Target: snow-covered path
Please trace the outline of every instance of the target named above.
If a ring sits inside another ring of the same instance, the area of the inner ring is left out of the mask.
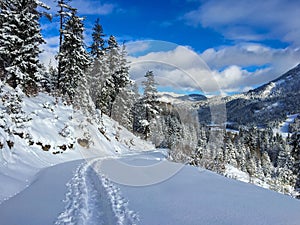
[[[300,217],[300,201],[256,186],[229,179],[208,171],[189,166],[180,165],[180,170],[164,180],[151,185],[141,186],[132,186],[113,182],[108,179],[110,173],[106,174],[108,167],[112,174],[126,174],[125,167],[115,167],[117,161],[141,171],[135,179],[140,179],[144,172],[147,177],[156,175],[155,164],[163,163],[165,168],[174,168],[175,163],[166,161],[163,155],[156,152],[147,152],[116,158],[85,160],[78,160],[61,164],[42,170],[31,185],[19,194],[0,205],[0,225],[46,225],[50,224],[63,225],[130,225],[134,224],[153,225],[167,224],[178,225],[254,225],[299,225]]]
[[[65,210],[59,215],[56,225],[75,224],[85,225],[86,224],[112,225],[135,224],[138,215],[128,209],[126,200],[122,198],[118,188],[105,177],[94,170],[94,163],[102,159],[96,159],[81,164],[77,169],[71,181],[67,184],[68,188],[65,201]]]
[[[54,224],[58,225],[73,224],[83,225],[88,224],[102,225],[133,224],[137,221],[137,215],[132,211],[127,208],[127,201],[121,195],[118,188],[102,175],[96,173],[92,164],[98,160],[85,161],[87,160],[78,160],[61,164],[42,170],[30,186],[23,191],[7,201],[3,202],[0,206],[0,224],[11,225],[17,224],[20,225],[41,225]]]
[[[15,196],[4,202],[0,206],[0,224],[7,225],[20,225],[24,224],[37,225],[42,225],[53,224],[59,213],[64,210],[64,205],[63,200],[67,191],[67,186],[65,185],[72,177],[74,172],[74,168],[78,167],[83,161],[79,160],[80,161],[75,161],[59,164],[55,166],[47,168],[38,173],[35,179],[31,185]]]

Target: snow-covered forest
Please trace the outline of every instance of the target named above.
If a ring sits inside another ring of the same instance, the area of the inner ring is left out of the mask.
[[[89,46],[85,45],[83,36],[84,28],[84,18],[77,16],[77,9],[72,7],[72,2],[62,0],[57,2],[58,15],[60,22],[59,51],[56,56],[57,66],[49,65],[42,65],[39,59],[39,45],[45,42],[42,36],[39,21],[40,17],[45,16],[51,21],[51,15],[47,13],[48,6],[38,1],[18,1],[8,0],[1,2],[1,32],[0,43],[1,75],[2,87],[6,84],[10,85],[15,91],[2,94],[7,99],[3,102],[5,111],[9,113],[12,121],[4,123],[20,123],[27,120],[21,116],[20,107],[23,95],[34,96],[41,92],[48,93],[57,98],[61,97],[66,104],[72,104],[74,108],[82,111],[86,116],[95,117],[101,124],[101,115],[106,114],[143,139],[151,141],[157,147],[167,148],[171,149],[169,158],[175,161],[189,163],[196,166],[203,166],[219,173],[234,177],[234,175],[228,175],[226,168],[231,166],[246,173],[249,181],[281,192],[296,195],[300,185],[299,168],[299,121],[298,117],[288,125],[288,137],[282,137],[281,133],[272,132],[275,127],[257,128],[257,124],[245,126],[235,126],[235,131],[221,129],[213,129],[208,123],[198,123],[197,106],[192,107],[185,104],[173,104],[159,100],[158,96],[157,85],[153,71],[148,71],[142,84],[142,94],[135,80],[130,79],[129,66],[127,59],[126,45],[118,43],[113,35],[107,36],[98,18],[95,22],[92,35],[93,43]],[[222,144],[211,145],[213,136]],[[14,130],[8,130],[9,134],[13,135],[18,132]],[[8,140],[3,140],[1,146],[5,145]],[[199,104],[201,116],[203,107]],[[3,128],[7,129],[7,125],[3,124]]]
[[[26,164],[24,173],[25,179],[12,182],[11,191],[7,191],[5,187],[1,187],[0,202],[21,190],[32,179],[33,171],[50,165],[83,157],[95,157],[98,149],[108,148],[107,154],[130,154],[134,151],[148,150],[152,148],[167,149],[166,160],[189,165],[184,171],[194,167],[204,168],[228,177],[250,183],[300,199],[300,121],[299,106],[291,107],[295,102],[299,102],[299,85],[295,88],[299,80],[300,66],[273,82],[247,93],[223,98],[227,106],[227,124],[216,124],[211,122],[209,104],[214,101],[214,97],[171,102],[159,92],[155,71],[150,70],[145,72],[143,80],[140,84],[130,77],[130,64],[127,56],[126,43],[119,43],[114,35],[106,35],[99,18],[95,21],[91,38],[92,42],[88,47],[84,40],[84,18],[79,16],[77,10],[69,0],[57,0],[57,15],[48,14],[49,7],[38,0],[0,0],[0,152],[0,172],[6,173],[6,165],[12,171],[21,171],[8,165],[15,163]],[[47,18],[50,24],[53,16],[58,17],[60,22],[58,51],[55,59],[57,63],[44,66],[40,60],[40,45],[46,42],[41,33],[40,18]],[[115,203],[114,213],[119,214],[119,224],[134,224],[138,216],[131,212],[120,199],[112,199]],[[64,224],[68,220],[62,212],[56,224]],[[110,181],[102,177],[105,188],[110,188]],[[86,167],[77,169],[83,173],[92,174]],[[117,205],[121,202],[125,208],[124,216]],[[24,148],[31,156],[18,152]],[[37,159],[51,162],[39,164]],[[84,188],[75,186],[70,182],[70,188]],[[92,180],[90,184],[89,188],[96,184]],[[27,166],[34,160],[33,167]],[[82,153],[78,148],[87,150]],[[80,173],[76,179],[82,179]],[[123,189],[131,194],[130,189]],[[118,192],[114,189],[107,191]]]

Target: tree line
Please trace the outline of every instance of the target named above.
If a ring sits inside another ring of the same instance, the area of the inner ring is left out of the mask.
[[[57,0],[57,15],[59,19],[59,41],[58,52],[56,56],[57,66],[49,65],[48,69],[39,61],[40,45],[46,43],[41,33],[41,26],[39,22],[42,16],[46,16],[51,22],[52,16],[47,12],[50,8],[39,0],[2,0],[0,4],[0,75],[1,81],[16,89],[20,89],[28,96],[35,96],[39,91],[44,91],[58,97],[62,97],[67,104],[72,104],[75,109],[79,109],[87,115],[93,115],[97,109],[118,121],[124,126],[146,138],[150,135],[149,122],[159,110],[156,105],[156,85],[153,72],[149,70],[145,76],[146,80],[143,84],[145,93],[141,95],[136,83],[129,77],[129,64],[126,58],[127,53],[125,44],[120,45],[112,34],[107,38],[99,19],[95,21],[92,34],[92,44],[88,47],[84,42],[84,19],[78,15],[78,10],[72,6],[71,0]]]
[[[98,110],[114,119],[129,130],[147,140],[151,141],[158,147],[166,147],[171,149],[169,157],[175,161],[187,162],[194,165],[199,165],[223,173],[226,164],[232,165],[247,173],[252,177],[256,177],[266,181],[276,189],[285,185],[291,186],[296,190],[300,188],[299,137],[299,119],[292,127],[294,134],[286,140],[274,135],[269,129],[261,132],[257,129],[240,130],[238,134],[223,133],[218,131],[211,131],[209,127],[199,125],[198,110],[185,107],[187,106],[176,106],[159,101],[154,71],[148,71],[145,75],[142,95],[137,84],[129,76],[129,64],[126,58],[127,54],[125,44],[120,45],[113,35],[106,36],[98,18],[95,22],[92,35],[92,44],[86,48],[83,35],[84,29],[84,19],[78,15],[77,9],[72,6],[70,0],[57,0],[59,23],[59,48],[56,56],[57,67],[50,65],[48,71],[39,60],[40,45],[46,42],[41,34],[40,18],[45,15],[51,21],[51,17],[47,12],[50,7],[37,0],[1,0],[0,5],[0,81],[9,85],[17,91],[8,96],[7,106],[11,114],[16,114],[15,121],[21,121],[16,117],[20,112],[21,91],[28,96],[33,96],[43,91],[62,98],[68,104],[72,104],[75,109],[79,109],[88,116],[92,116]],[[220,140],[223,144],[219,150],[212,144]],[[215,140],[210,142],[211,132],[215,132]]]

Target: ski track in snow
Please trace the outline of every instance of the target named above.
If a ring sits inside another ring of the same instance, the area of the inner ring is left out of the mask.
[[[54,225],[133,225],[138,223],[138,215],[133,211],[129,210],[128,203],[121,195],[119,188],[117,187],[103,175],[94,171],[97,167],[97,160],[99,163],[99,158],[82,164],[77,168],[73,177],[67,184],[68,190],[64,201],[65,203],[65,210],[58,217]]]

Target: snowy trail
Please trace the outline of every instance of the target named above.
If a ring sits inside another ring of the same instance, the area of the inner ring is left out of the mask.
[[[38,174],[34,182],[23,191],[0,205],[0,224],[7,225],[129,225],[137,224],[146,225],[160,224],[185,225],[265,225],[269,224],[276,225],[299,225],[300,217],[300,201],[256,186],[229,179],[208,171],[190,166],[184,165],[178,172],[162,181],[151,185],[135,186],[112,182],[104,176],[106,167],[123,177],[124,168],[114,167],[116,160],[131,165],[142,172],[143,166],[153,170],[145,171],[144,176],[156,177],[157,172],[151,164],[164,162],[166,169],[171,168],[176,164],[163,159],[165,154],[155,151],[137,154],[130,154],[120,157],[95,158],[89,161],[82,160],[63,163],[43,170]],[[130,176],[139,180],[140,176]],[[136,210],[138,214],[131,210]]]
[[[66,195],[65,204],[66,202],[65,210],[59,215],[56,225],[73,224],[87,225],[91,224],[104,225],[124,225],[128,224],[132,225],[135,224],[138,218],[136,214],[128,209],[127,205],[127,201],[123,198],[121,196],[120,190],[105,177],[95,171],[95,164],[102,159],[95,159],[88,162],[84,163],[78,167],[74,176],[71,181],[67,185],[69,190]]]
[[[120,190],[105,177],[95,172],[94,167],[102,159],[95,159],[90,161],[80,160],[59,164],[55,166],[47,168],[39,172],[32,184],[23,191],[10,199],[0,204],[0,224],[7,225],[42,225],[54,224],[59,225],[65,224],[72,225],[131,225],[136,224],[138,218],[136,213],[128,209],[127,201],[121,195]]]
[[[7,225],[47,225],[54,224],[55,220],[59,214],[64,208],[64,204],[62,201],[67,190],[66,183],[70,180],[73,175],[74,170],[83,160],[75,161],[59,164],[55,166],[44,169],[38,173],[31,184],[21,192],[1,204],[0,205],[0,224]]]

